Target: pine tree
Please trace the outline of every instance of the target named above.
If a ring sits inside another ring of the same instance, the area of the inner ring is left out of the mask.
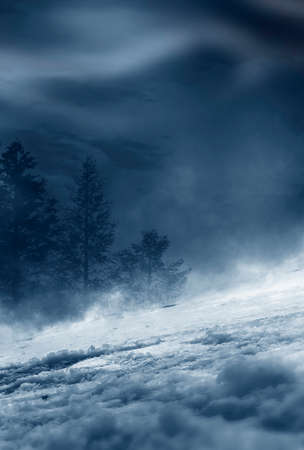
[[[160,236],[156,230],[142,232],[142,238],[140,242],[132,244],[131,247],[118,253],[116,257],[116,269],[114,272],[114,277],[117,284],[123,291],[124,295],[136,302],[165,302],[176,297],[181,293],[186,281],[189,270],[183,268],[184,261],[180,259],[172,263],[166,263],[165,258],[165,254],[171,244],[167,236]]]
[[[62,247],[62,269],[70,286],[78,288],[80,279],[83,292],[87,294],[93,287],[100,288],[103,281],[102,270],[107,260],[108,254],[114,240],[114,236],[115,226],[111,220],[111,211],[110,204],[105,200],[104,191],[104,182],[98,171],[95,160],[87,156],[83,163],[80,175],[76,180],[75,190],[72,200],[72,206],[69,210],[65,218],[65,226],[64,241]]]
[[[42,268],[55,245],[57,220],[55,200],[49,197],[46,190],[46,183],[44,179],[34,174],[33,170],[36,166],[36,162],[29,152],[25,151],[20,142],[12,142],[1,155],[0,160],[0,248],[1,255],[0,262],[0,286],[3,294],[7,295],[13,302],[18,303],[27,288],[36,286],[39,282]]]
[[[148,301],[151,301],[153,287],[159,281],[159,275],[164,272],[165,266],[163,259],[163,255],[170,245],[167,236],[159,236],[155,230],[147,232],[143,232],[140,244],[133,244],[133,251],[138,255],[142,273],[144,274],[146,289],[146,297]]]

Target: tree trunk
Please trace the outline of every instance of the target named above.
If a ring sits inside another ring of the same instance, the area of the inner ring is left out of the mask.
[[[21,278],[20,263],[18,259],[19,258],[16,258],[13,263],[12,275],[11,282],[11,295],[12,299],[15,304],[19,302],[20,298],[20,282]]]
[[[86,178],[85,193],[85,205],[84,232],[84,256],[83,279],[83,284],[84,294],[87,295],[89,287],[89,191],[89,186],[88,173]]]
[[[147,297],[149,304],[151,300],[151,294],[152,276],[152,261],[150,255],[148,258],[148,265],[147,282]]]
[[[12,263],[11,274],[11,295],[13,303],[18,303],[20,299],[21,270],[20,263],[20,238],[19,219],[18,215],[19,201],[19,197],[17,188],[15,186],[13,194],[14,198],[13,203],[13,209],[14,213],[13,222],[13,229],[12,244],[11,248],[12,250],[11,259]]]

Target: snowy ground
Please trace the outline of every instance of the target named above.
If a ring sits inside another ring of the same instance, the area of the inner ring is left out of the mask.
[[[30,333],[6,327],[0,329],[0,449],[5,450],[29,449],[50,450],[155,450],[213,449],[220,450],[299,450],[304,448],[304,272],[295,266],[287,270],[274,271],[259,283],[237,291],[196,298],[172,307],[101,316],[94,310],[81,322],[48,328],[42,332]]]

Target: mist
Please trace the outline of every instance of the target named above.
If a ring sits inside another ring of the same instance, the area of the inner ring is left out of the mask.
[[[0,400],[0,447],[6,450],[121,450],[260,450],[300,450],[304,448],[303,410],[304,186],[304,8],[301,0],[187,0],[142,2],[138,0],[42,0],[0,0]]]

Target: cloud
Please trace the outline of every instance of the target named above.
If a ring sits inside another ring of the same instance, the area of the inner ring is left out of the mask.
[[[109,182],[109,196],[121,228],[119,246],[128,245],[142,229],[156,227],[171,237],[174,256],[182,256],[196,271],[207,275],[228,273],[243,258],[250,256],[253,260],[277,261],[298,250],[301,236],[303,188],[302,183],[302,72],[303,38],[302,15],[291,12],[300,5],[290,0],[283,9],[281,2],[277,4],[235,0],[226,4],[221,1],[199,1],[155,2],[148,7],[135,0],[124,2],[72,2],[42,2],[38,9],[35,2],[1,3],[3,11],[0,22],[1,52],[0,100],[3,114],[0,130],[3,143],[17,137],[37,156],[42,172],[49,178],[51,189],[62,199],[68,198],[71,177],[77,172],[83,155],[87,153],[97,158]]]
[[[70,369],[66,373],[56,366],[36,376],[30,375],[24,379],[19,396],[14,400],[8,392],[8,401],[13,401],[10,411],[1,411],[0,439],[4,449],[18,448],[20,444],[27,449],[61,449],[94,450],[101,447],[111,450],[124,449],[134,450],[141,449],[153,450],[159,448],[184,450],[188,448],[195,450],[203,447],[209,450],[249,449],[256,450],[262,446],[272,449],[301,449],[304,412],[303,407],[303,387],[301,381],[301,374],[277,360],[247,358],[226,363],[215,380],[203,381],[198,376],[192,377],[182,373],[147,372],[147,355],[137,355],[146,369],[131,375],[126,371],[97,368]]]

